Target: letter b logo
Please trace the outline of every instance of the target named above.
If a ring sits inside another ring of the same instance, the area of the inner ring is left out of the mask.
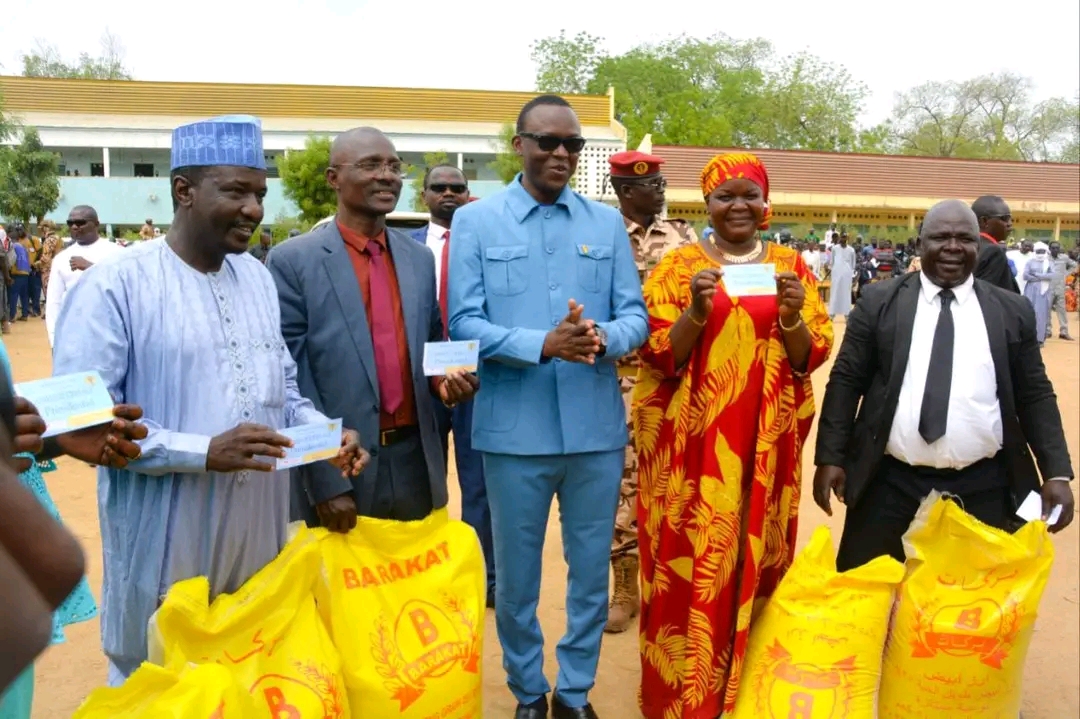
[[[420,642],[423,647],[427,647],[438,639],[439,634],[437,629],[431,621],[427,612],[422,609],[414,609],[409,613],[409,617],[415,631]]]
[[[812,695],[800,692],[794,692],[790,695],[789,702],[789,711],[787,719],[812,719],[814,699]]]
[[[264,690],[264,696],[267,702],[271,719],[302,719],[300,711],[294,706],[286,702],[284,695],[281,689],[274,687],[269,687]]]

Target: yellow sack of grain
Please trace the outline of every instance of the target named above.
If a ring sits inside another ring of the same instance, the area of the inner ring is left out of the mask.
[[[349,719],[350,713],[338,655],[316,606],[314,592],[321,569],[320,544],[317,534],[302,527],[276,558],[247,581],[236,593],[220,595],[210,604],[208,583],[204,576],[175,583],[151,621],[150,659],[170,668],[188,663],[218,663],[227,668],[250,694],[258,711],[256,719]]]
[[[822,525],[815,530],[808,545],[799,553],[775,592],[752,625],[733,719],[875,719],[881,664],[895,592],[904,575],[904,566],[891,557],[879,557],[866,565],[838,574],[829,529]]]
[[[1013,534],[984,525],[957,505],[934,494],[925,500],[904,539],[909,571],[902,585],[884,665],[880,699],[880,719],[1016,719],[1020,710],[1023,669],[1040,601],[1053,563],[1053,547],[1044,522],[1030,522]]]
[[[450,520],[444,508],[419,521],[402,522],[361,517],[350,534],[325,534],[322,543],[325,582],[318,591],[319,605],[342,657],[345,679],[354,716],[403,719],[479,719],[482,714],[482,644],[486,591],[485,565],[476,532],[463,522]]]
[[[258,716],[251,698],[226,668],[215,664],[185,667],[177,671],[167,669],[145,662],[121,687],[114,688],[104,687],[94,690],[71,719],[251,719]]]

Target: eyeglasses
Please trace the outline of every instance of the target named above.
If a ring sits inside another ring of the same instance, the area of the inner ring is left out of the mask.
[[[522,132],[518,136],[535,141],[542,152],[555,152],[560,145],[564,147],[568,153],[573,154],[580,153],[586,144],[586,139],[579,136],[565,137],[560,137],[551,135]]]
[[[373,175],[377,174],[386,173],[398,177],[402,177],[406,174],[403,163],[399,161],[387,161],[366,160],[354,163],[347,163],[331,165],[334,169],[341,168],[354,168],[364,173]]]
[[[445,183],[433,183],[428,185],[427,189],[437,194],[442,194],[449,190],[455,194],[463,194],[469,191],[467,184]]]
[[[66,223],[69,228],[79,228],[84,226],[88,224],[88,220],[74,219],[69,219]]]
[[[656,179],[644,181],[632,181],[624,183],[630,186],[635,186],[649,188],[659,191],[663,191],[667,188],[667,183],[666,179],[661,177]]]

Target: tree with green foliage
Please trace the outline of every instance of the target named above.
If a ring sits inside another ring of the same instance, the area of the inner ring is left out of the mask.
[[[1031,97],[1034,84],[1032,79],[1007,72],[980,76],[963,81],[931,81],[910,89],[897,98],[891,120],[893,127],[893,150],[901,154],[910,155],[982,159],[1075,162],[1077,125],[1080,120],[1080,101],[1056,97],[1037,103]]]
[[[23,128],[21,141],[13,147],[4,149],[0,157],[0,215],[8,219],[20,220],[28,225],[33,219],[39,223],[46,215],[57,207],[60,193],[59,182],[60,155],[44,149],[36,127]]]
[[[634,146],[648,133],[656,144],[756,147],[845,151],[858,148],[859,136],[856,119],[869,92],[845,70],[804,53],[777,60],[768,40],[739,40],[720,34],[704,39],[682,36],[657,43],[642,44],[620,55],[609,55],[600,50],[601,39],[582,33],[570,39],[562,33],[533,44],[533,59],[537,66],[536,83],[539,90],[564,94],[583,91],[597,95],[615,87],[615,117],[629,130],[628,145]]]
[[[32,77],[110,80],[133,80],[132,74],[124,64],[125,50],[119,39],[106,29],[101,38],[101,54],[95,57],[82,52],[74,63],[66,62],[55,45],[38,40],[34,50],[21,56],[24,77]]]
[[[580,32],[572,38],[567,38],[565,30],[561,30],[557,36],[548,37],[535,42],[531,46],[531,58],[537,66],[536,89],[543,93],[574,94],[585,94],[588,90],[588,84],[595,73],[597,65],[606,57],[601,48],[602,39],[585,32]]]
[[[423,154],[423,167],[411,167],[410,171],[412,175],[411,188],[413,192],[412,201],[412,209],[417,212],[427,212],[428,209],[423,200],[424,176],[429,169],[437,165],[448,163],[448,155],[444,152],[438,151]]]
[[[276,158],[276,162],[285,196],[299,208],[301,220],[310,223],[314,223],[336,212],[337,202],[336,194],[326,181],[326,172],[329,166],[332,140],[328,137],[311,135],[306,139],[304,150],[290,150]]]
[[[516,129],[513,124],[507,123],[502,127],[494,145],[496,153],[495,159],[488,164],[489,169],[494,170],[502,183],[509,184],[522,169],[522,159],[515,151],[513,147],[513,139],[516,134]]]

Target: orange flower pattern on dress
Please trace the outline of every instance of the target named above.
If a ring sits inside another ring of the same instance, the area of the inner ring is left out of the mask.
[[[761,188],[765,202],[765,212],[758,229],[767,230],[773,213],[769,201],[769,180],[766,168],[756,155],[749,153],[728,153],[714,156],[701,172],[700,180],[703,196],[707,198],[718,186],[731,179],[746,179],[755,183]]]
[[[640,351],[643,363],[634,394],[633,419],[639,454],[638,536],[643,591],[640,630],[642,673],[639,702],[646,719],[713,719],[725,711],[733,711],[753,610],[772,594],[794,557],[800,489],[802,447],[816,412],[809,374],[828,358],[834,334],[813,275],[796,252],[769,242],[762,262],[775,264],[777,272],[794,271],[806,289],[802,315],[812,339],[807,374],[794,373],[788,361],[778,323],[777,301],[774,296],[730,298],[721,288],[714,297],[714,308],[686,364],[676,368],[668,332],[691,303],[690,280],[698,271],[717,265],[697,243],[670,251],[651,274],[643,290],[650,317],[650,337]]]

